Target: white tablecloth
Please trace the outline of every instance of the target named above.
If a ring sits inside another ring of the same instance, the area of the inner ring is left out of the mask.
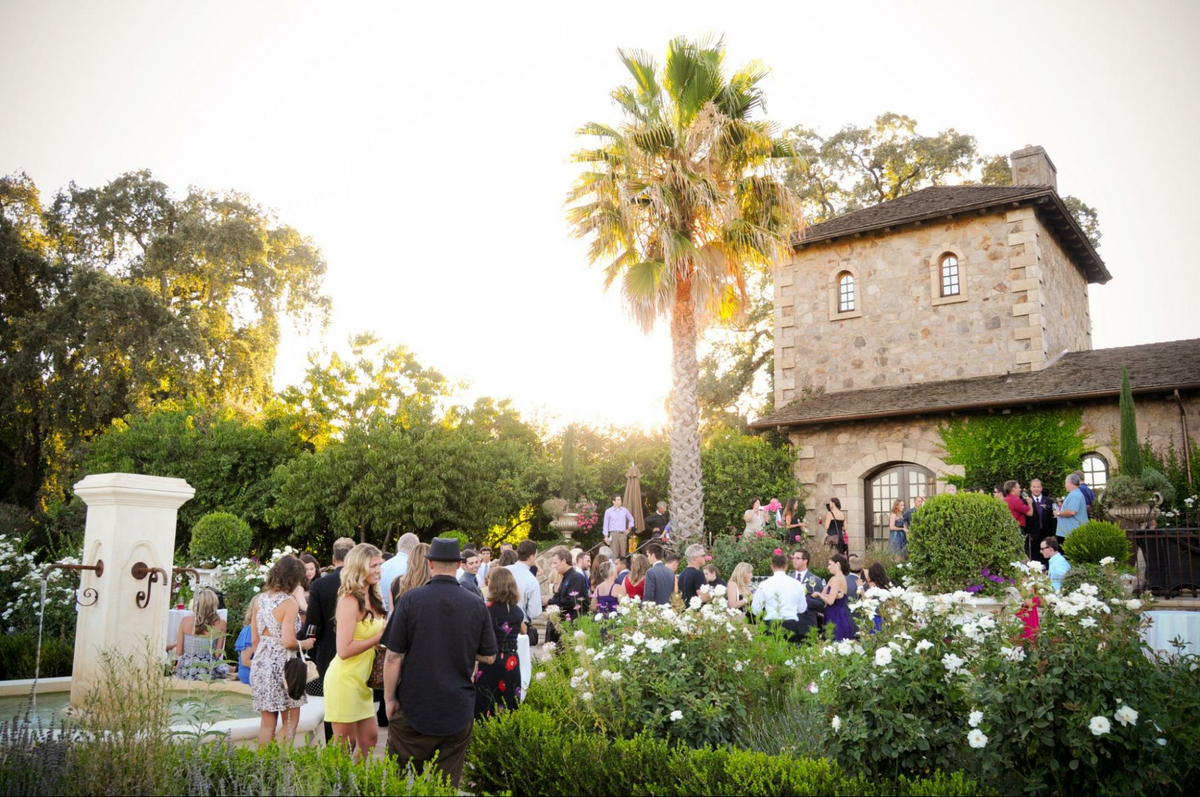
[[[168,644],[174,644],[177,638],[178,630],[182,620],[186,617],[192,616],[193,612],[189,610],[170,609],[168,613],[168,621],[167,634],[164,640],[164,646]],[[221,619],[227,621],[227,609],[218,609],[218,613]],[[232,641],[226,644],[226,650],[232,650]]]
[[[1158,651],[1174,655],[1176,650],[1171,643],[1173,639],[1179,638],[1186,642],[1182,652],[1186,654],[1200,654],[1200,612],[1169,610],[1144,612],[1153,620],[1152,626],[1144,631],[1148,644]]]

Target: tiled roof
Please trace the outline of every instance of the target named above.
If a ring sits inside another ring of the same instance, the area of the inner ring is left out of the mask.
[[[796,246],[804,246],[823,241],[943,218],[950,215],[992,211],[1004,206],[1032,206],[1038,212],[1064,248],[1085,271],[1089,282],[1106,283],[1111,277],[1104,263],[1054,189],[1049,186],[947,186],[931,187],[806,228],[794,241]]]
[[[945,381],[928,381],[896,386],[826,393],[792,403],[750,425],[755,428],[810,425],[829,422],[946,412],[950,411],[1116,397],[1120,392],[1122,365],[1128,368],[1134,393],[1166,392],[1176,389],[1200,390],[1200,338],[1152,344],[1067,353],[1047,368],[1037,371]]]

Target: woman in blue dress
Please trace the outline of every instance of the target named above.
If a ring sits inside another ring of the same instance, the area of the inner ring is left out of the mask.
[[[816,594],[827,606],[825,613],[825,623],[832,628],[832,641],[852,640],[856,635],[856,628],[848,607],[846,574],[849,570],[848,558],[838,553],[829,558],[831,576],[824,591]]]

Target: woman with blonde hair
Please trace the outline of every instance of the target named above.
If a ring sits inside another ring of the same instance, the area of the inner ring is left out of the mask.
[[[428,562],[427,556],[430,546],[426,543],[417,543],[410,552],[406,570],[403,576],[393,580],[391,588],[391,605],[394,609],[400,597],[411,589],[426,585],[432,577]]]
[[[342,569],[335,619],[337,655],[330,664],[324,679],[325,721],[332,724],[335,741],[355,745],[355,759],[360,762],[373,752],[378,736],[378,726],[372,691],[367,685],[384,628],[386,615],[379,589],[383,560],[381,551],[373,545],[362,543],[354,547],[347,556]]]
[[[623,585],[628,597],[633,598],[644,599],[646,575],[650,567],[648,559],[644,554],[638,553],[632,555],[630,569]]]
[[[729,608],[743,610],[752,598],[750,586],[753,575],[753,566],[746,562],[740,562],[734,567],[727,584],[726,600]]]
[[[205,587],[197,592],[193,598],[191,615],[183,618],[178,629],[176,642],[166,648],[168,652],[177,651],[179,655],[175,676],[185,680],[207,680],[226,677],[229,668],[222,662],[225,643],[226,621],[221,619],[218,610],[218,599],[216,593],[210,588]]]

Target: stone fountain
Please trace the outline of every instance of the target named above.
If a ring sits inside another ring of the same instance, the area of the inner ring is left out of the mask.
[[[80,589],[81,600],[78,612],[70,702],[77,707],[100,676],[100,651],[111,650],[135,657],[148,650],[164,651],[178,508],[194,496],[195,490],[182,479],[117,473],[88,476],[74,486],[74,492],[87,506]]]

